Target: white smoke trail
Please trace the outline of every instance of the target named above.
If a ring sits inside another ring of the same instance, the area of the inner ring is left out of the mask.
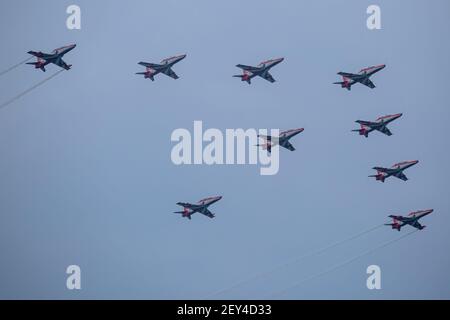
[[[28,93],[40,86],[46,82],[50,80],[62,72],[66,70],[65,69],[61,69],[50,76],[39,82],[21,93],[11,99],[0,105],[0,109],[1,109],[16,101],[17,100]]]
[[[229,287],[220,290],[208,296],[206,299],[222,294],[231,290],[239,287],[245,284],[263,277],[268,275],[279,270],[287,267],[291,265],[299,262],[307,258],[310,258],[318,255],[326,251],[367,234],[383,226],[383,224],[381,224],[356,234],[348,238],[344,239],[322,248],[307,254],[303,255],[285,263],[279,265],[267,271],[257,274],[250,278],[240,281]]]
[[[272,294],[267,298],[269,298],[283,294],[290,290],[299,286],[303,283],[322,276],[332,272],[349,264],[363,257],[397,242],[418,231],[417,229],[410,232],[399,237],[384,243],[381,245],[364,252],[358,255],[335,266],[320,273],[311,276],[300,281],[289,287]]]
[[[16,64],[5,70],[1,72],[0,71],[0,76],[1,76],[13,70],[33,58],[32,56]]]

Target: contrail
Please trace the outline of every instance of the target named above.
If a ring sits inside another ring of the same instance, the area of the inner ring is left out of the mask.
[[[5,70],[1,72],[0,71],[0,76],[1,76],[13,70],[33,58],[32,56],[16,64]]]
[[[62,69],[41,81],[31,87],[13,98],[6,102],[0,105],[0,109],[1,109],[7,106],[20,98],[33,90],[43,84],[49,80],[53,78],[62,72],[66,70],[64,69]]]
[[[374,252],[390,245],[405,238],[410,235],[418,231],[417,229],[410,232],[399,237],[384,243],[384,244],[362,253],[361,254],[339,264],[327,270],[304,279],[301,281],[287,288],[270,295],[268,298],[275,296],[280,295],[290,290],[299,286],[305,282],[322,276],[332,272],[349,264],[361,258]]]
[[[328,250],[360,237],[373,231],[383,226],[383,223],[374,227],[361,232],[354,235],[350,237],[334,243],[334,244],[329,245],[320,249],[296,258],[283,264],[281,264],[267,271],[259,273],[252,277],[238,282],[231,286],[216,292],[210,295],[206,299],[218,295],[239,287],[245,284],[263,277],[281,269],[288,267],[288,266],[299,262],[307,258],[310,258],[318,255]]]

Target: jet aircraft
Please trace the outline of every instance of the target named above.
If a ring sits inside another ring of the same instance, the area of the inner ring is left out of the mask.
[[[214,203],[222,199],[222,196],[213,196],[215,197],[210,197],[203,199],[199,201],[195,204],[179,202],[176,204],[183,207],[183,211],[178,211],[173,213],[181,214],[183,218],[184,217],[191,219],[192,214],[196,213],[197,212],[202,214],[210,218],[214,218],[216,216],[210,211],[209,211],[208,207]]]
[[[430,209],[426,210],[421,210],[409,213],[407,216],[402,216],[390,215],[389,217],[393,219],[393,222],[389,224],[384,224],[393,228],[391,229],[397,229],[399,232],[404,225],[410,225],[420,230],[424,229],[427,226],[424,226],[419,223],[419,219],[433,212],[433,209]]]
[[[257,146],[259,146],[263,148],[263,150],[267,150],[270,154],[272,147],[279,145],[291,151],[295,150],[294,146],[289,142],[290,139],[296,135],[304,131],[304,128],[299,128],[297,129],[293,129],[281,132],[279,136],[277,137],[261,135],[258,135],[258,137],[263,139],[265,143],[261,144],[257,144]]]
[[[54,50],[50,53],[44,53],[40,51],[39,52],[33,51],[29,51],[27,53],[37,57],[37,62],[31,62],[26,64],[34,65],[36,69],[40,69],[45,72],[46,71],[45,66],[52,63],[66,70],[70,69],[72,65],[66,64],[62,58],[67,53],[75,48],[77,44],[70,44],[72,45],[65,46]]]
[[[154,82],[154,76],[160,73],[162,73],[174,79],[179,79],[178,75],[171,68],[177,63],[185,58],[186,54],[175,56],[161,60],[160,64],[141,62],[137,63],[147,68],[145,72],[138,72],[135,74],[144,75],[144,79],[150,79]]]
[[[369,79],[372,75],[385,68],[386,65],[382,65],[374,66],[366,68],[360,70],[358,74],[355,74],[343,72],[340,72],[337,74],[342,76],[343,80],[342,82],[336,82],[333,84],[339,84],[343,88],[345,88],[350,91],[352,86],[356,83],[360,83],[370,88],[375,88],[375,86],[371,80]]]
[[[392,135],[391,131],[387,128],[387,125],[391,122],[401,117],[403,113],[398,113],[400,114],[388,115],[380,117],[373,122],[370,121],[358,120],[355,122],[360,124],[361,128],[359,129],[351,130],[354,132],[359,132],[359,134],[364,136],[367,138],[369,135],[369,133],[375,130],[381,132],[387,136],[391,136]]]
[[[375,177],[377,181],[379,181],[384,182],[387,177],[393,176],[398,178],[404,181],[407,181],[408,179],[403,172],[406,169],[418,163],[420,161],[416,160],[411,160],[413,161],[405,161],[395,164],[390,168],[376,167],[372,169],[377,170],[377,174],[375,175],[371,175],[368,177]]]
[[[273,59],[261,62],[258,66],[255,67],[241,64],[235,66],[239,68],[244,70],[242,75],[234,75],[233,77],[241,78],[241,81],[245,81],[249,84],[251,84],[251,79],[257,76],[259,76],[272,83],[276,81],[269,72],[270,69],[284,60],[284,58],[276,58],[278,59]]]

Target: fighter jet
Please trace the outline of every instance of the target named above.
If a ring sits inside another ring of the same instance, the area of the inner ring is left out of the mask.
[[[257,76],[259,76],[272,83],[276,81],[269,72],[270,69],[284,60],[284,58],[280,58],[276,59],[273,59],[261,62],[257,67],[250,66],[239,64],[235,66],[244,70],[242,75],[233,75],[233,77],[237,77],[241,78],[241,81],[245,81],[249,84],[251,84],[251,79]]]
[[[360,124],[361,128],[359,129],[351,130],[354,132],[359,132],[359,135],[363,135],[367,138],[370,132],[376,130],[388,136],[392,135],[391,131],[387,128],[387,124],[401,117],[403,113],[398,113],[400,114],[389,115],[383,116],[376,119],[375,122],[366,121],[362,120],[358,120],[355,122]]]
[[[27,53],[37,57],[37,62],[26,63],[32,65],[34,65],[36,69],[40,69],[45,72],[46,71],[45,66],[52,63],[64,69],[69,70],[72,66],[65,63],[62,58],[67,53],[76,47],[76,44],[70,44],[72,45],[65,46],[54,50],[49,54],[41,52],[30,51]]]
[[[263,148],[263,150],[267,150],[270,154],[272,147],[279,145],[291,151],[295,150],[294,146],[289,142],[289,138],[290,139],[296,135],[304,131],[304,128],[299,128],[297,129],[293,129],[281,132],[279,136],[277,137],[261,135],[258,135],[258,137],[263,139],[265,143],[261,144],[257,144],[256,146],[259,146]]]
[[[190,221],[192,214],[193,214],[197,212],[202,214],[210,218],[214,218],[216,216],[208,210],[208,207],[214,203],[222,199],[222,196],[213,196],[215,197],[210,197],[203,199],[199,201],[195,204],[179,202],[176,204],[183,207],[183,211],[178,211],[173,213],[181,214],[182,216],[183,217],[187,217]]]
[[[139,72],[135,74],[144,75],[144,79],[150,79],[154,82],[154,76],[160,73],[162,73],[174,79],[178,79],[179,78],[176,73],[171,68],[177,63],[185,58],[186,54],[175,56],[168,58],[164,59],[158,64],[143,62],[137,63],[147,68],[145,72]]]
[[[393,223],[388,224],[384,224],[393,228],[391,229],[397,229],[399,232],[404,225],[410,225],[420,230],[424,229],[427,226],[424,226],[419,223],[419,219],[433,212],[433,209],[430,209],[426,210],[421,210],[409,213],[407,216],[402,216],[390,215],[389,217],[393,219]]]
[[[368,177],[375,177],[377,181],[379,181],[384,182],[387,177],[393,176],[398,178],[404,181],[406,181],[409,179],[404,175],[403,171],[408,168],[418,163],[420,161],[416,160],[411,160],[413,161],[406,161],[395,164],[390,168],[376,167],[372,169],[377,170],[377,174],[375,175],[371,175]]]
[[[370,79],[369,79],[372,75],[385,68],[386,65],[382,65],[374,66],[366,68],[360,70],[358,74],[347,73],[343,72],[340,72],[337,74],[342,76],[343,80],[342,82],[336,82],[333,84],[339,84],[343,88],[345,88],[350,91],[352,86],[356,83],[360,83],[372,89],[376,87]]]

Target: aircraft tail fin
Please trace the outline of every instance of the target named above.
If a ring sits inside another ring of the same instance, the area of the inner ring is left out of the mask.
[[[246,75],[233,75],[233,77],[236,77],[241,78],[241,81],[245,81],[249,84],[251,84],[251,82],[250,78]]]
[[[332,84],[336,84],[341,85],[342,88],[346,88],[349,92],[351,90],[351,86],[348,81],[343,81],[341,82],[335,82]]]
[[[360,134],[358,135],[363,135],[367,138],[368,138],[368,134],[367,130],[363,129],[355,129],[350,131],[354,132],[358,132]]]
[[[44,72],[46,71],[45,67],[39,62],[27,62],[29,63],[25,63],[29,65],[34,65],[36,69],[40,69]]]
[[[397,229],[395,230],[401,231],[401,227],[400,224],[393,222],[395,223],[391,223],[385,224],[383,225],[390,226],[391,226],[392,229]]]
[[[145,80],[146,79],[148,78],[152,80],[153,82],[154,80],[154,79],[153,75],[149,75],[149,73],[147,72],[138,72],[134,74],[140,75],[144,75]]]
[[[385,181],[385,176],[381,174],[376,174],[375,175],[371,175],[367,176],[370,177],[374,178],[378,181],[380,181],[384,183]]]
[[[184,211],[177,211],[173,213],[177,214],[181,214],[182,216],[183,217],[187,217],[190,221],[191,219],[191,214],[186,214],[186,212]]]

